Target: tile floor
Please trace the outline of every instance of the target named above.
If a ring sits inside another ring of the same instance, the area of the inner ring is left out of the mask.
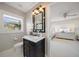
[[[12,49],[9,49],[0,53],[0,57],[23,57],[23,52],[22,51],[24,50],[20,49],[22,50],[17,50],[14,48],[10,48]]]

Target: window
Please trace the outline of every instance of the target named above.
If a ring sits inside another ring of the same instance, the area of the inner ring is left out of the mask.
[[[22,29],[22,19],[10,16],[6,15],[3,16],[4,27],[7,32],[17,31],[21,31]]]

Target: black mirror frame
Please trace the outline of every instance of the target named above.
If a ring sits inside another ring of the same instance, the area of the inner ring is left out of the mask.
[[[39,13],[42,13],[41,17],[42,15],[42,29],[36,29],[35,28],[35,15],[32,15],[33,21],[33,32],[37,32],[39,30],[39,33],[45,33],[45,12],[45,8],[43,8],[44,11]]]

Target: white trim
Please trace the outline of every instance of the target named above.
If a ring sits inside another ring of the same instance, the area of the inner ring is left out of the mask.
[[[23,19],[19,18],[9,15],[5,14],[3,14],[4,17],[7,17],[12,18],[17,20],[21,20]]]

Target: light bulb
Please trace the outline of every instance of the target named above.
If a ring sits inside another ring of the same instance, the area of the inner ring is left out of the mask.
[[[44,11],[43,8],[39,8],[39,9],[42,13]]]
[[[37,10],[33,11],[37,14],[40,12]]]
[[[42,9],[46,7],[44,6],[40,6],[39,9],[39,11],[43,12],[44,10]]]
[[[32,15],[35,15],[35,12],[32,12]]]

